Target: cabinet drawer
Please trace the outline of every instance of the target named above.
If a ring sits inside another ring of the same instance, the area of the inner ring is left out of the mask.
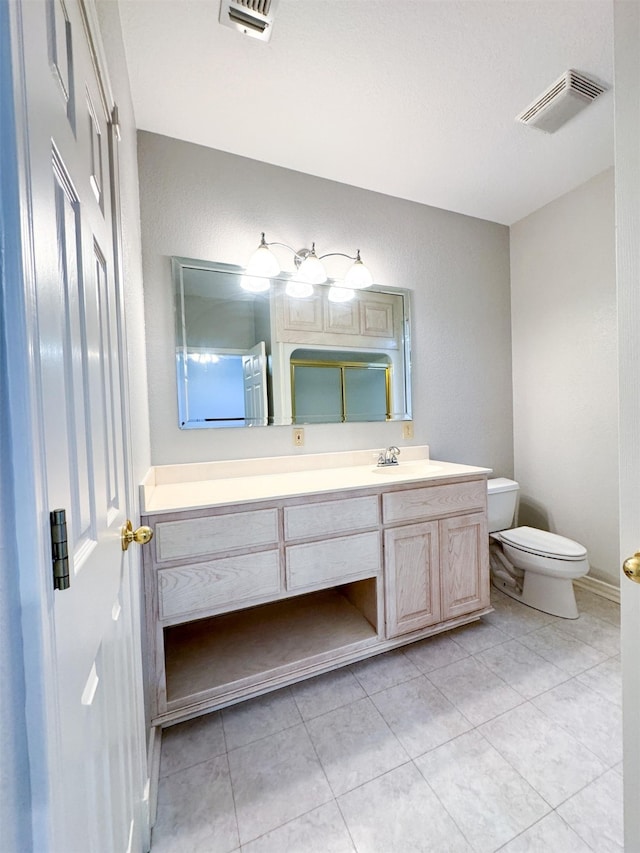
[[[270,545],[276,545],[278,541],[278,527],[277,508],[207,517],[161,522],[155,525],[156,553],[157,563],[209,554],[214,555],[223,553],[233,549]]]
[[[378,522],[378,498],[372,495],[363,497],[286,507],[284,511],[284,528],[286,540],[316,536],[333,535],[349,531],[354,531],[377,526]]]
[[[486,480],[461,483],[437,485],[388,493],[383,495],[383,518],[385,523],[391,523],[433,518],[475,509],[484,509],[486,502]]]
[[[286,574],[288,590],[309,589],[343,583],[358,578],[369,577],[379,573],[381,566],[381,553],[379,532],[371,532],[317,542],[291,546],[286,549]]]
[[[250,599],[258,599],[270,595],[277,595],[280,591],[279,550],[258,553],[214,560],[196,565],[162,569],[157,573],[160,618],[171,618],[205,610],[222,610],[229,604],[229,609]]]

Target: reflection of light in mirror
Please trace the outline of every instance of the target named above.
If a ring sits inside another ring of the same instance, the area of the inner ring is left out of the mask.
[[[286,294],[293,298],[305,298],[313,295],[314,289],[312,284],[298,281],[288,281],[286,285]]]
[[[204,353],[192,352],[187,355],[188,360],[195,363],[204,364],[213,364],[217,363],[221,360],[218,355],[213,353]]]
[[[353,289],[340,286],[331,286],[328,293],[328,300],[334,302],[346,302],[352,300],[356,294]]]
[[[270,279],[256,276],[242,275],[240,284],[243,290],[255,293],[263,292],[269,290],[270,286]]]

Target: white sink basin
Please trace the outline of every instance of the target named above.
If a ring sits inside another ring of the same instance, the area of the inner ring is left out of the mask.
[[[396,465],[381,466],[377,466],[372,469],[374,472],[388,476],[392,475],[403,476],[428,476],[441,470],[441,466],[435,465],[428,462],[417,461],[415,462],[401,462]]]

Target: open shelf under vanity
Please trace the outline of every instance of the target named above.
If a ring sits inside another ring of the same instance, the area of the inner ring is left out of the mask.
[[[305,666],[312,668],[342,652],[356,651],[377,642],[377,631],[354,602],[357,598],[357,584],[351,584],[179,625],[164,628],[167,705],[171,707],[203,695],[232,696],[239,689],[289,676],[294,669],[298,671]],[[373,584],[375,597],[375,579],[360,584]]]

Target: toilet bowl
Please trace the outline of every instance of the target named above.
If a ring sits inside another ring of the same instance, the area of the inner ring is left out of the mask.
[[[560,535],[525,526],[511,528],[515,513],[519,487],[516,482],[505,478],[488,480],[488,513],[489,519],[491,578],[494,586],[509,596],[531,607],[556,616],[572,619],[579,618],[572,581],[583,576],[589,571],[586,547]]]

